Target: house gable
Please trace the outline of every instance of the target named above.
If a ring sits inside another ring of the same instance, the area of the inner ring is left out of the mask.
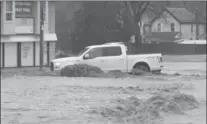
[[[167,12],[175,19],[181,24],[181,23],[184,24],[193,24],[197,23],[202,24],[206,24],[206,19],[200,15],[199,14],[197,19],[196,20],[196,16],[192,13],[187,10],[188,9],[182,8],[165,8],[162,13],[161,13],[150,22],[152,23],[156,20],[158,19],[156,18],[160,18],[161,15],[165,12]]]
[[[153,19],[151,24],[152,24],[151,28],[152,32],[159,32],[158,28],[158,24],[162,25],[161,26],[161,28],[160,32],[171,32],[171,24],[174,24],[174,32],[180,32],[180,22],[171,14],[167,11],[164,11],[160,14],[161,15]]]

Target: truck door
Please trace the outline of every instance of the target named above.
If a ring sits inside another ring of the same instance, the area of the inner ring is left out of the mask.
[[[103,66],[102,64],[103,68],[105,68],[107,70],[118,70],[125,71],[126,69],[126,63],[125,63],[126,61],[123,52],[122,54],[122,50],[120,46],[111,46],[109,47],[104,47],[103,50],[103,56],[105,57],[101,58],[104,60],[102,60]]]
[[[99,47],[100,48],[95,48],[91,49],[88,53],[85,53],[89,55],[89,58],[85,59],[82,59],[84,60],[79,63],[81,64],[85,64],[94,66],[98,67],[103,70],[106,70],[104,69],[103,60],[103,48]]]

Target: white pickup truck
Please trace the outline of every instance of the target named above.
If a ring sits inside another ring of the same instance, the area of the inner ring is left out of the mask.
[[[129,72],[129,73],[134,69],[139,69],[143,71],[152,72],[160,72],[162,68],[162,56],[160,53],[156,54],[145,54],[127,55],[127,48],[123,43],[119,42],[116,42],[112,43],[105,43],[107,44],[89,46],[87,47],[76,56],[74,57],[68,57],[55,59],[51,61],[51,70],[54,71],[60,70],[62,68],[68,65],[81,64],[86,64],[98,67],[104,71],[107,72],[107,71],[116,70],[120,70],[123,72]]]

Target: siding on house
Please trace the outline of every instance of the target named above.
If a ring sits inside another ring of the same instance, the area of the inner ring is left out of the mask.
[[[175,32],[180,32],[180,23],[169,14],[166,12],[165,12],[159,17],[161,18],[158,18],[154,21],[153,22],[151,28],[152,32],[158,32],[157,29],[158,27],[157,26],[160,22],[161,26],[161,32],[171,32],[171,23],[174,23],[175,27]]]
[[[40,55],[39,48],[40,47],[39,40],[39,35],[35,35],[40,33],[40,1],[28,1],[32,3],[30,4],[26,4],[29,6],[30,12],[26,13],[20,13],[18,8],[20,4],[16,6],[15,3],[16,1],[13,0],[12,15],[12,20],[10,21],[6,21],[6,1],[1,1],[1,28],[1,65],[0,65],[2,68],[13,67],[39,66],[39,53]],[[48,65],[51,59],[53,59],[55,55],[55,47],[57,39],[55,31],[55,2],[46,0],[45,12],[44,31],[44,65]]]
[[[150,28],[151,20],[155,17],[154,13],[150,12],[151,11],[146,11],[142,16],[141,18],[142,24],[140,27],[140,31],[142,35],[144,35],[150,32],[151,31]]]
[[[5,58],[4,63],[5,63],[5,67],[17,67],[17,43],[6,43],[5,46],[5,52],[4,50],[5,54]]]
[[[55,33],[55,3],[53,2],[49,2],[48,5],[49,6],[48,10],[49,8],[48,13],[48,20],[49,18],[48,27],[49,33]]]
[[[189,39],[196,40],[196,24],[181,24],[181,35],[182,33],[181,37],[184,39],[188,39],[191,40]],[[205,32],[205,28],[204,24],[199,24],[199,35],[201,35]]]
[[[161,32],[171,32],[171,23],[174,23],[175,27],[175,32],[180,32],[181,34],[181,38],[185,39],[189,39],[190,41],[190,39],[195,40],[196,38],[196,24],[194,23],[181,23],[179,22],[172,16],[167,12],[165,11],[160,17],[153,21],[151,28],[151,31],[154,32],[158,32],[158,27],[157,27],[160,22],[161,26]],[[205,25],[203,24],[199,24],[199,35],[202,35],[205,31]]]
[[[205,33],[205,25],[203,24],[199,24],[199,35],[201,35]]]
[[[1,33],[4,34],[9,34],[7,35],[11,34],[15,34],[15,21],[14,21],[15,16],[16,15],[12,14],[12,19],[14,20],[11,21],[6,21],[6,20],[5,16],[1,16],[2,18],[2,22],[3,28]],[[2,15],[6,15],[6,11],[4,10],[6,10],[5,6],[6,8],[6,1],[2,1]],[[14,10],[13,8],[13,12],[14,14]],[[13,5],[14,7],[14,4]]]
[[[181,27],[181,38],[186,39],[192,39],[190,38],[194,39],[195,38],[194,34],[195,36],[195,29],[196,31],[195,25],[191,24],[193,25],[189,24],[182,24]]]
[[[1,16],[1,24],[0,29],[1,27],[1,33],[3,30],[3,24],[4,16]],[[3,3],[4,2],[0,1],[0,8],[2,8],[3,8]],[[1,9],[0,13],[1,12],[0,14],[3,15],[3,13],[2,9]]]

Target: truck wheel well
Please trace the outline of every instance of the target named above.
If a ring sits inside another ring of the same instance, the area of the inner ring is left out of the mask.
[[[149,65],[145,62],[139,62],[137,63],[133,66],[133,69],[137,67],[138,66],[142,66],[140,65],[147,67],[149,71],[150,69]]]

